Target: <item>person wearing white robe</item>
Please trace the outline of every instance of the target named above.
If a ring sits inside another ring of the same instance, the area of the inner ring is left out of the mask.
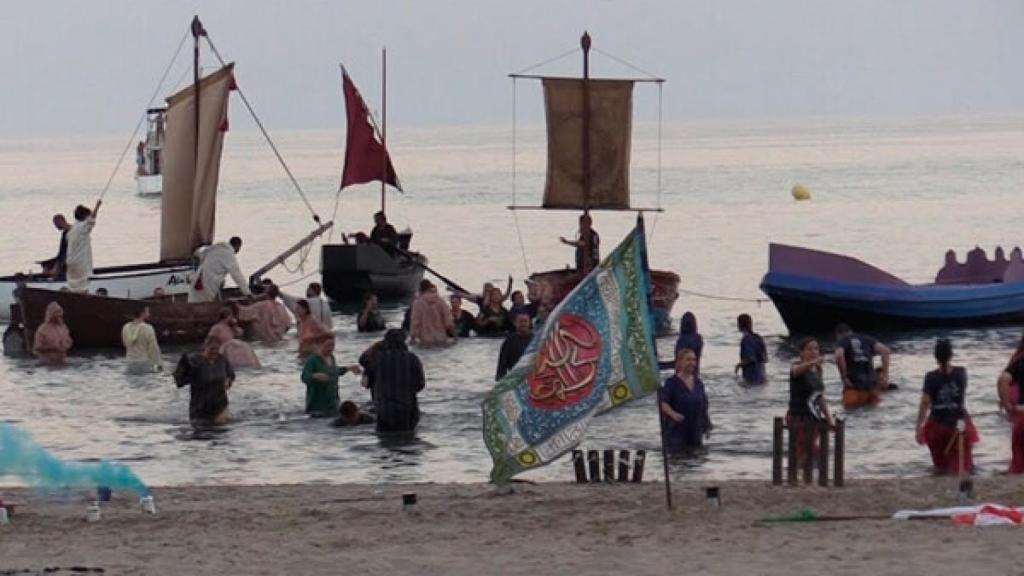
[[[232,237],[229,243],[217,243],[206,248],[202,255],[197,280],[191,285],[188,298],[188,302],[211,302],[219,299],[220,291],[226,277],[230,275],[244,295],[251,295],[247,279],[242,272],[237,261],[236,254],[241,248],[242,242],[238,236]]]
[[[329,330],[333,330],[333,325],[331,309],[329,303],[321,296],[322,290],[320,283],[313,282],[309,284],[306,291],[306,298],[301,298],[281,293],[280,296],[289,310],[294,310],[297,301],[305,299],[309,305],[310,310],[312,317],[319,321],[323,326]]]
[[[128,372],[133,373],[141,373],[156,372],[162,369],[161,353],[153,326],[147,323],[149,316],[149,307],[144,307],[133,320],[125,324],[122,329],[122,341],[127,352],[126,357],[128,364]]]
[[[67,234],[66,275],[66,284],[69,290],[76,292],[88,292],[88,283],[93,270],[91,242],[91,233],[96,223],[97,214],[102,202],[98,200],[93,210],[80,205],[74,210],[75,223]]]

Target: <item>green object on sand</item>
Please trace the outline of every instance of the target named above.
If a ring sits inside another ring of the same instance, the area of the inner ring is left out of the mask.
[[[812,522],[817,521],[820,519],[819,515],[809,508],[796,513],[778,516],[770,516],[758,519],[757,522],[768,522],[772,523],[791,522]]]

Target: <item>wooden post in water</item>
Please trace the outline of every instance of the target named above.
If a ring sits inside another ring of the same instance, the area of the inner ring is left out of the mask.
[[[587,476],[584,459],[584,454],[582,450],[574,449],[572,452],[572,458],[576,481],[578,483],[587,483]]]
[[[618,482],[627,482],[629,479],[629,468],[630,452],[627,450],[620,450],[619,454],[618,471]]]
[[[598,482],[601,480],[600,471],[600,453],[596,450],[589,450],[587,453],[587,457],[589,468],[590,478],[590,482]]]
[[[773,419],[773,435],[772,458],[772,481],[773,485],[782,485],[782,460],[784,420],[780,416]]]
[[[794,486],[797,482],[798,471],[797,456],[797,439],[792,426],[786,425],[787,437],[787,483]]]
[[[808,420],[803,422],[804,440],[803,438],[804,461],[802,462],[803,476],[803,482],[809,484],[813,482],[814,459],[814,441],[817,435],[817,427],[815,423]]]
[[[821,421],[816,428],[815,432],[821,436],[819,441],[818,478],[818,482],[819,486],[828,486],[828,472],[829,450],[829,425],[827,421]]]
[[[605,449],[603,456],[603,474],[605,482],[613,482],[615,479],[615,453],[613,449]]]
[[[632,482],[637,483],[642,482],[643,478],[644,467],[646,454],[646,450],[636,450],[634,460]]]
[[[833,482],[835,487],[840,487],[844,486],[845,430],[845,421],[842,419],[836,419],[835,424],[835,433],[834,478]]]

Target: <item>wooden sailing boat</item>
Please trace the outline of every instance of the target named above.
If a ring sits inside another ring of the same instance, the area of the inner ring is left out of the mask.
[[[228,102],[230,93],[237,89],[233,63],[227,63],[201,79],[198,65],[199,39],[207,34],[197,16],[191,24],[195,43],[193,84],[168,97],[165,115],[166,131],[163,152],[164,158],[160,253],[161,263],[187,262],[189,273],[184,281],[187,289],[194,271],[193,255],[199,247],[212,244],[214,237],[216,203],[221,155],[228,124]],[[150,307],[150,320],[162,344],[176,344],[202,341],[223,307],[223,302],[189,303],[172,297],[150,298],[153,293],[138,294],[137,298],[95,295],[39,288],[24,284],[15,291],[25,330],[25,343],[31,343],[34,331],[44,320],[46,307],[51,301],[60,304],[76,349],[121,347],[121,327],[144,307]],[[255,283],[260,275],[331,227],[331,222],[320,226],[312,233],[251,277],[249,283]]]
[[[586,33],[580,38],[583,57],[583,78],[566,78],[512,74],[512,78],[531,78],[541,80],[544,88],[547,124],[547,174],[543,201],[540,207],[511,206],[512,209],[531,208],[581,210],[585,215],[593,210],[638,210],[630,206],[629,172],[632,122],[632,92],[636,79],[595,79],[590,77],[589,68],[590,36]],[[585,276],[584,271],[567,268],[530,274],[528,281],[531,301],[538,301],[542,310],[552,310]],[[679,275],[670,271],[650,270],[652,293],[651,301],[656,329],[664,333],[671,328],[671,310],[678,296]],[[657,78],[650,81],[663,82]]]
[[[165,118],[166,108],[148,108],[146,120],[147,127],[145,140],[140,143],[141,149],[137,159],[137,168],[135,178],[137,186],[137,195],[142,196],[160,196],[162,189],[163,150],[165,138]]]
[[[370,241],[359,241],[352,243],[343,235],[344,244],[326,244],[321,247],[321,271],[323,288],[328,297],[337,302],[359,301],[364,295],[371,292],[382,298],[405,299],[415,296],[428,260],[424,255],[408,251],[413,233],[406,231],[398,234],[397,245],[386,246]],[[383,86],[382,121],[379,129],[354,83],[345,69],[341,67],[347,117],[347,130],[345,163],[339,191],[352,185],[376,181],[381,183],[381,213],[386,213],[386,189],[388,185],[402,192],[398,178],[386,147],[386,53],[383,53]]]

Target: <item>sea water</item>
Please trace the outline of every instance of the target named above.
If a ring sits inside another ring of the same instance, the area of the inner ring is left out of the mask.
[[[635,126],[632,181],[634,206],[662,206],[665,212],[646,216],[652,267],[678,272],[684,289],[752,301],[710,300],[683,293],[673,312],[694,311],[705,339],[702,369],[715,426],[705,457],[672,465],[674,475],[687,478],[769,478],[772,418],[786,413],[789,367],[796,349],[772,304],[755,302],[772,240],[854,255],[915,283],[933,280],[947,249],[1008,247],[1019,240],[1024,117],[673,123],[664,128],[659,199],[657,132],[649,125]],[[427,374],[416,441],[399,444],[381,442],[370,427],[338,429],[305,417],[294,333],[279,346],[254,346],[264,368],[241,372],[229,393],[232,422],[223,428],[195,431],[187,424],[188,390],[177,390],[167,372],[185,348],[164,348],[164,374],[126,375],[121,350],[72,355],[65,368],[40,367],[32,359],[0,359],[0,418],[19,424],[62,459],[110,459],[126,463],[149,484],[312,482],[486,481],[491,462],[482,441],[480,403],[493,381],[500,340],[469,338],[450,348],[419,352]],[[472,290],[512,274],[520,290],[525,273],[565,266],[573,261],[572,251],[557,240],[576,231],[575,212],[507,211],[509,203],[537,204],[543,187],[545,152],[541,127],[519,126],[514,178],[510,127],[393,128],[388,139],[406,194],[388,196],[388,214],[396,227],[414,229],[413,247],[428,254],[431,266]],[[982,475],[1003,471],[1009,460],[1009,427],[996,413],[995,380],[1020,335],[1020,326],[878,335],[894,349],[892,378],[900,387],[877,408],[847,413],[847,478],[930,474],[929,454],[913,440],[922,376],[935,365],[931,353],[936,336],[952,337],[956,362],[968,367],[968,405],[982,438],[973,455]],[[94,202],[128,137],[0,140],[0,268],[7,273],[25,270],[56,252],[58,238],[49,216]],[[252,272],[314,227],[313,220],[265,144],[236,114],[226,140],[217,217],[217,238],[242,235],[241,265]],[[346,188],[335,208],[345,137],[340,131],[275,132],[279,147],[320,217],[337,220],[334,235],[368,229],[379,206],[379,186]],[[96,266],[155,261],[158,256],[160,200],[135,197],[130,165],[121,167],[106,198],[92,239]],[[649,397],[595,420],[583,448],[658,450],[656,403]],[[769,345],[769,385],[744,388],[733,376],[739,340],[734,317],[746,312]],[[350,364],[376,337],[357,333],[353,314],[336,315],[338,362]],[[297,258],[267,275],[296,295],[316,274],[316,248],[301,265]],[[606,252],[633,226],[635,214],[600,212],[593,218]],[[538,480],[571,480],[569,458],[526,476]],[[341,378],[342,400],[368,401],[355,376]],[[826,369],[827,396],[836,411],[840,385],[833,365]],[[794,202],[789,192],[797,181],[812,189],[812,201]],[[403,310],[393,307],[384,311],[390,326],[399,324]],[[662,358],[670,357],[674,337],[659,339]],[[661,465],[648,467],[648,477],[658,477]]]

